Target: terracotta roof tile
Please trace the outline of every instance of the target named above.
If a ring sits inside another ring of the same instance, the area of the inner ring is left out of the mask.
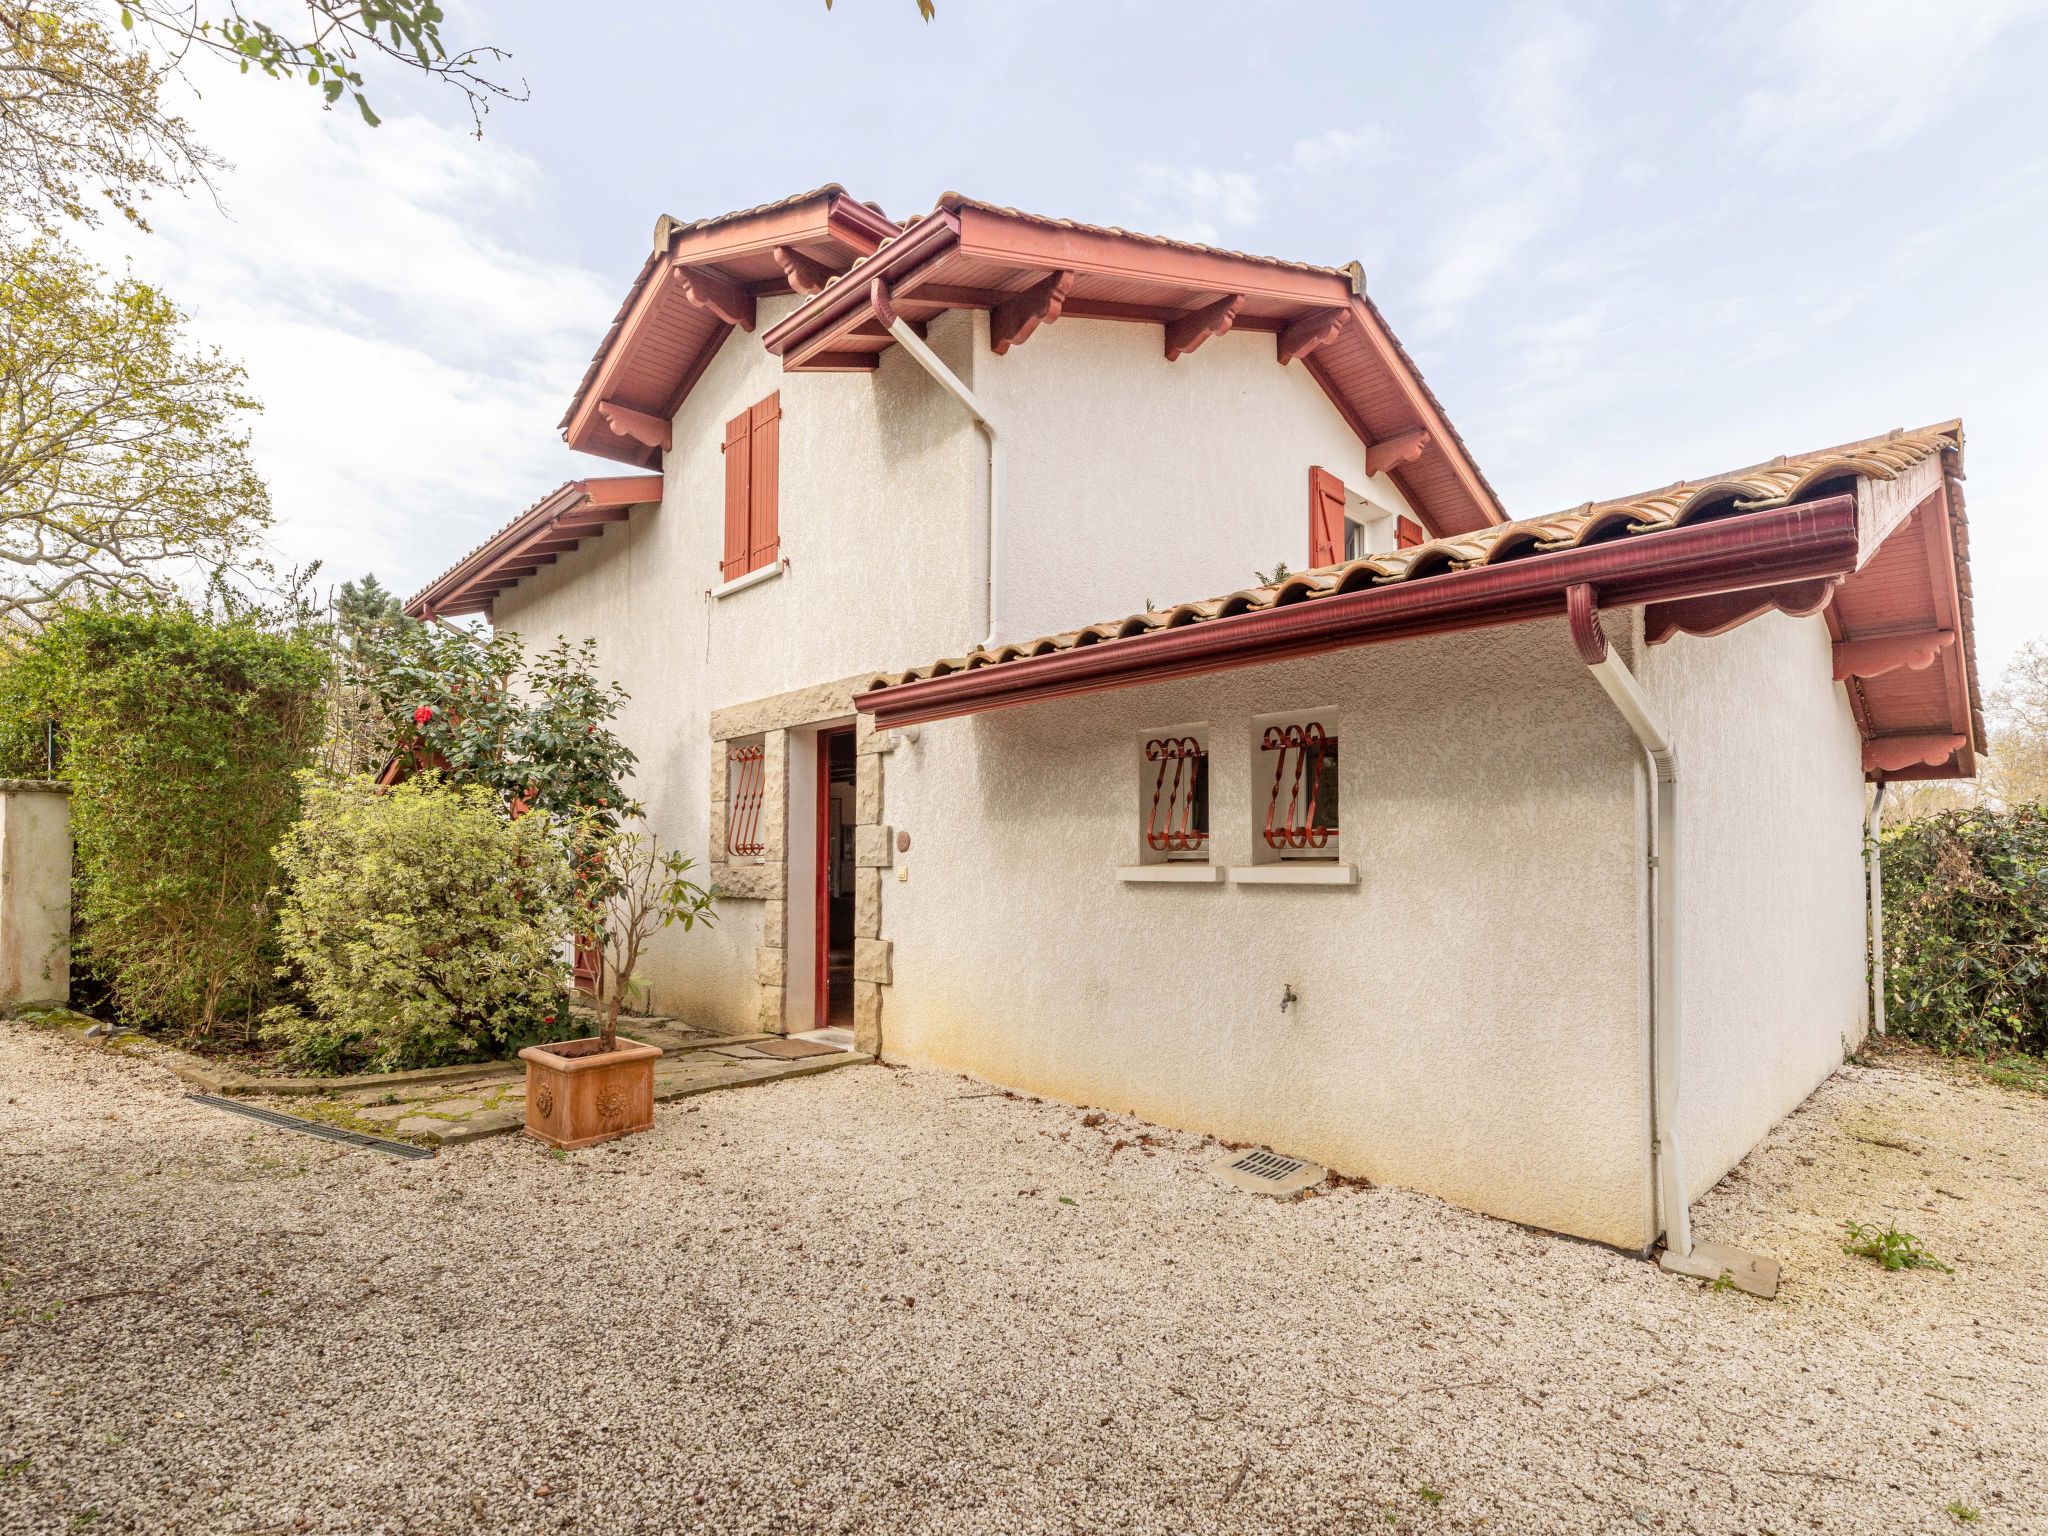
[[[683,221],[665,213],[657,217],[651,249],[600,342],[557,428],[566,432],[655,269],[678,237],[741,219],[780,212],[817,199],[835,195],[851,196],[839,183],[828,183],[753,207],[692,221]]]
[[[1571,549],[1595,542],[1671,528],[1719,512],[1759,510],[1786,505],[1820,483],[1854,477],[1890,480],[1935,454],[1962,452],[1959,421],[1910,432],[1904,431],[1796,456],[1785,456],[1747,468],[1538,517],[1493,525],[1474,532],[1287,576],[1284,581],[1249,587],[1221,597],[1192,601],[932,663],[905,671],[878,675],[871,686],[883,688],[1153,632],[1409,580]],[[1957,497],[1958,571],[1965,571],[1960,501]],[[1973,647],[1970,663],[1973,702],[1976,690]],[[1965,577],[1964,612],[1970,611]]]

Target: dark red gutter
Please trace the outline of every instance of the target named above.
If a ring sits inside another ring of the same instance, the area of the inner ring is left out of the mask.
[[[1848,575],[1858,565],[1859,543],[1854,496],[1842,495],[1795,506],[1623,538],[1605,544],[1361,590],[1135,636],[862,692],[854,703],[885,729],[1063,697],[1359,646],[1565,615],[1568,589],[1584,583],[1604,609]]]

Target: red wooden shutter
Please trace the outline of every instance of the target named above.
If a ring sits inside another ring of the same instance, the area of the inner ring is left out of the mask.
[[[727,423],[723,448],[725,461],[725,509],[723,555],[720,568],[722,580],[730,580],[746,572],[750,550],[749,513],[751,477],[750,412],[744,411]]]
[[[1396,521],[1397,547],[1403,549],[1418,547],[1428,541],[1425,531],[1420,524],[1405,516],[1399,516]]]
[[[1310,569],[1336,564],[1344,558],[1345,540],[1345,488],[1339,479],[1321,467],[1311,467],[1310,472]]]
[[[770,564],[779,558],[778,494],[779,430],[780,407],[778,390],[751,408],[751,490],[749,499],[751,533],[749,571]]]

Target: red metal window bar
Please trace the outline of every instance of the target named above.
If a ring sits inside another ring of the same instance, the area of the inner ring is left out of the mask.
[[[1145,747],[1146,760],[1157,765],[1146,835],[1147,846],[1153,850],[1170,853],[1202,852],[1209,837],[1207,793],[1207,751],[1194,737],[1181,736],[1148,740]]]
[[[1274,754],[1274,777],[1264,829],[1266,845],[1282,852],[1324,851],[1339,832],[1336,775],[1339,739],[1328,735],[1321,723],[1313,722],[1267,727],[1262,734],[1261,750]],[[1283,812],[1282,790],[1287,793]]]
[[[727,827],[728,854],[735,857],[759,857],[764,851],[761,829],[765,771],[763,744],[731,748],[728,755],[731,777]]]

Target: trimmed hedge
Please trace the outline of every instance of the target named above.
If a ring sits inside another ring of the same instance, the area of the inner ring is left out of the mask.
[[[1888,1024],[1893,1031],[1947,1053],[1997,1057],[2016,1053],[2048,1054],[2048,806],[2030,805],[2002,811],[1981,808],[1943,812],[1887,832],[1882,839]]]
[[[0,675],[0,749],[11,772],[44,774],[44,722],[55,722],[60,752],[56,774],[72,784],[76,915],[83,966],[106,984],[126,1022],[201,1036],[217,1034],[231,1018],[252,1022],[272,987],[275,865],[271,850],[298,814],[297,771],[309,760],[320,737],[327,658],[314,639],[268,630],[255,620],[218,620],[178,606],[101,606],[67,610],[22,645]]]

